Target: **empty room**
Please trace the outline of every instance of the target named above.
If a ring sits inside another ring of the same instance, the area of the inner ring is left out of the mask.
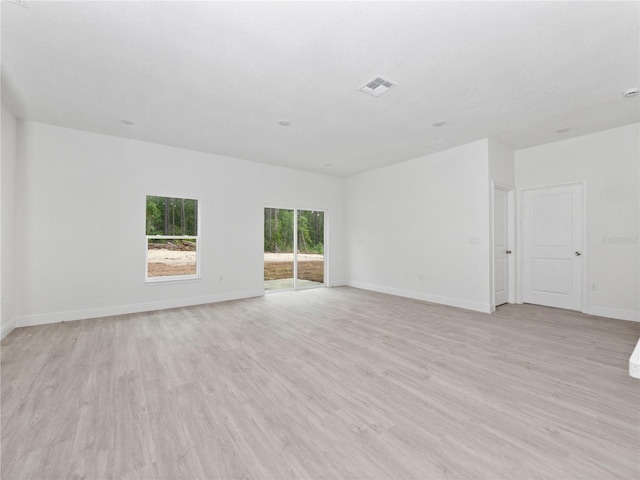
[[[415,2],[67,1],[3,0],[0,4],[1,41],[0,294],[0,479],[637,479],[640,470],[640,2],[434,1]]]

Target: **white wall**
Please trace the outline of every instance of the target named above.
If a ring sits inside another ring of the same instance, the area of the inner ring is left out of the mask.
[[[482,311],[490,312],[490,232],[489,211],[488,139],[455,148],[348,178],[346,188],[347,257],[349,264],[349,284],[357,287]]]
[[[487,139],[345,179],[280,168],[224,157],[29,122],[18,122],[17,168],[15,140],[16,120],[3,108],[2,215],[2,328],[5,333],[5,319],[17,318],[18,326],[145,310],[262,294],[262,210],[265,205],[327,210],[328,256],[331,285],[343,284],[482,311],[491,310],[491,182],[522,188],[587,179],[589,282],[598,284],[598,291],[589,292],[589,313],[620,318],[638,318],[638,243],[639,196],[638,191],[638,124],[516,152],[515,179],[512,150]],[[146,194],[199,198],[202,215],[202,280],[193,282],[144,284],[144,211]],[[13,191],[16,196],[16,237],[21,241],[13,243]],[[622,244],[606,243],[605,238],[625,239]],[[8,282],[15,257],[15,283]],[[15,295],[15,305],[4,297]]]
[[[638,320],[639,302],[639,249],[638,245],[639,227],[639,186],[640,140],[639,123],[518,151],[515,153],[516,165],[516,184],[519,188],[540,186],[586,180],[587,233],[587,260],[588,282],[597,284],[597,291],[588,290],[588,313],[630,320]]]
[[[15,191],[16,143],[17,121],[11,111],[2,104],[1,109],[1,131],[2,139],[0,169],[0,303],[0,330],[2,339],[15,327],[14,249]]]
[[[511,149],[491,139],[488,140],[489,170],[489,178],[495,183],[508,188],[515,188],[515,180],[514,151]]]
[[[262,249],[264,205],[327,210],[329,279],[332,285],[343,283],[346,277],[343,238],[343,179],[254,163],[231,158],[30,122],[20,122],[18,132],[19,146],[17,213],[17,287],[16,304],[18,326],[99,316],[259,295],[263,292]],[[201,215],[201,280],[168,284],[145,284],[145,198],[147,194],[198,198]]]

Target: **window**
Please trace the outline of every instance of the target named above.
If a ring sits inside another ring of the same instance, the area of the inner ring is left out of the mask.
[[[194,199],[178,198],[155,196],[146,196],[146,241],[147,245],[146,264],[146,280],[150,281],[195,278],[199,277],[199,238],[198,234],[199,224],[198,201]]]

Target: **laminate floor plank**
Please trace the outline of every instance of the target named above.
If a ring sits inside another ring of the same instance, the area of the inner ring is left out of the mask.
[[[2,479],[336,479],[470,479],[640,479],[640,381],[627,376],[628,359],[640,334],[640,324],[531,305],[504,305],[491,315],[344,287],[272,294],[257,298],[169,310],[16,329],[1,342],[1,444],[0,475]]]

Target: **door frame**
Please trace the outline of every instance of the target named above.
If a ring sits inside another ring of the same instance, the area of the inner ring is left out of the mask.
[[[495,229],[495,199],[494,190],[500,190],[507,193],[507,241],[508,247],[512,252],[508,258],[509,281],[508,286],[509,291],[508,298],[508,303],[512,304],[516,302],[516,287],[517,283],[516,274],[516,265],[517,251],[514,246],[516,245],[516,210],[515,206],[516,195],[516,191],[515,187],[491,181],[491,194],[490,203],[491,207],[490,218],[490,276],[490,312],[496,311],[495,298],[495,245],[494,241]]]
[[[289,207],[275,206],[271,204],[265,204],[262,208],[262,215],[264,215],[264,210],[268,208],[282,210],[291,210],[294,212],[293,219],[293,231],[294,237],[293,241],[295,246],[293,258],[293,288],[282,289],[271,291],[265,291],[265,294],[269,294],[281,292],[304,290],[322,287],[316,287],[297,288],[297,271],[298,267],[297,252],[298,239],[297,216],[297,211],[312,211],[323,212],[323,219],[324,223],[323,230],[323,275],[324,279],[323,283],[323,287],[329,287],[329,267],[328,263],[329,250],[328,246],[329,230],[328,219],[329,213],[328,209],[316,208],[294,207]],[[263,221],[262,242],[262,247],[264,252],[264,223]],[[263,258],[263,289],[264,287],[264,256]]]
[[[566,187],[578,185],[582,186],[582,258],[583,256],[581,287],[581,313],[587,313],[589,272],[588,264],[587,221],[587,212],[588,208],[587,199],[587,183],[584,179],[580,181],[575,181],[549,184],[520,188],[517,189],[517,231],[516,229],[518,249],[523,254],[518,256],[517,263],[517,294],[516,303],[523,304],[524,242],[523,233],[524,227],[523,223],[524,217],[524,194],[526,191],[547,189],[558,187]]]

